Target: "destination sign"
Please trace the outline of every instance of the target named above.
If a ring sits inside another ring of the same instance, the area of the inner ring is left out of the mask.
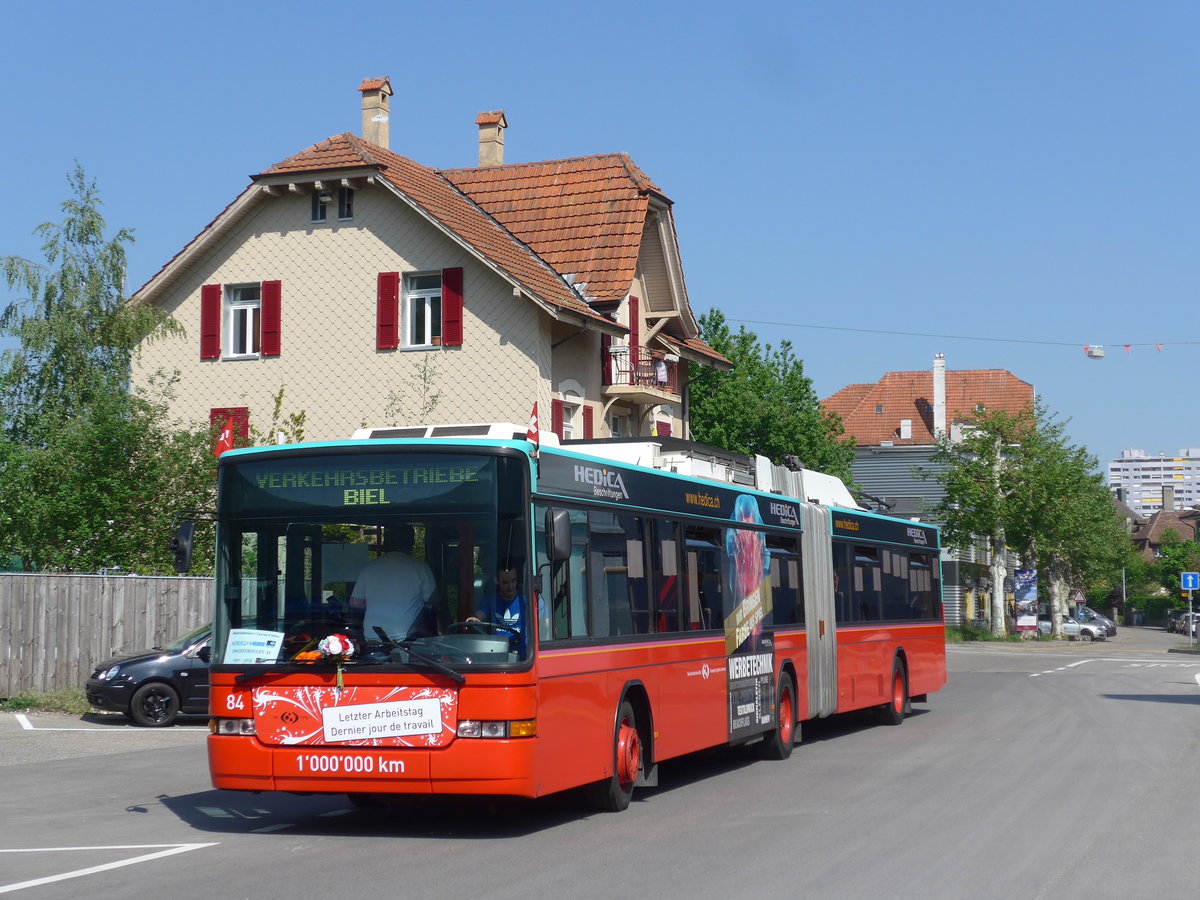
[[[397,505],[434,501],[448,505],[490,502],[495,494],[495,458],[427,454],[311,457],[241,458],[235,464],[221,466],[224,514],[248,515],[269,514],[306,508],[393,507]]]

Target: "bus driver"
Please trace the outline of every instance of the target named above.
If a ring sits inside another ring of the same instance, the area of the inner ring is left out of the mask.
[[[363,630],[368,641],[379,638],[377,627],[393,640],[436,633],[436,616],[433,606],[436,584],[432,571],[427,564],[411,555],[415,542],[415,532],[410,524],[387,527],[383,539],[383,554],[365,565],[360,572],[349,600],[350,609],[364,611]]]

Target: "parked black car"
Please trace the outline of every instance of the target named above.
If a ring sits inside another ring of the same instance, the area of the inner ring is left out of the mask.
[[[211,625],[206,625],[185,635],[166,647],[137,651],[107,660],[97,667],[85,684],[87,700],[95,709],[124,713],[140,726],[155,727],[172,725],[179,714],[207,714],[208,708]]]

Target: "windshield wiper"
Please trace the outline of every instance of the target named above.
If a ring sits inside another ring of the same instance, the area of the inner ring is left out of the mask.
[[[396,641],[390,638],[382,628],[374,625],[374,630],[385,644],[404,650],[411,658],[428,666],[441,674],[445,675],[458,684],[465,684],[466,678],[462,673],[443,663],[412,649],[413,640],[407,638],[401,641]]]

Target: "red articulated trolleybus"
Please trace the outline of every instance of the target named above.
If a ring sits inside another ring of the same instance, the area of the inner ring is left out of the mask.
[[[537,797],[581,786],[597,809],[624,810],[636,786],[656,784],[659,761],[720,745],[756,743],[765,758],[788,758],[804,720],[870,707],[891,725],[946,682],[938,529],[929,526],[860,509],[839,480],[666,437],[534,445],[513,425],[460,425],[366,430],[345,441],[233,450],[220,456],[209,758],[213,786],[230,790],[346,793],[363,804],[402,794],[463,794]],[[408,566],[428,573],[356,589],[362,568],[385,550],[390,532],[409,534]],[[408,603],[430,574],[435,586],[412,625],[380,625],[391,588]],[[511,603],[500,613],[493,595],[506,581]]]

